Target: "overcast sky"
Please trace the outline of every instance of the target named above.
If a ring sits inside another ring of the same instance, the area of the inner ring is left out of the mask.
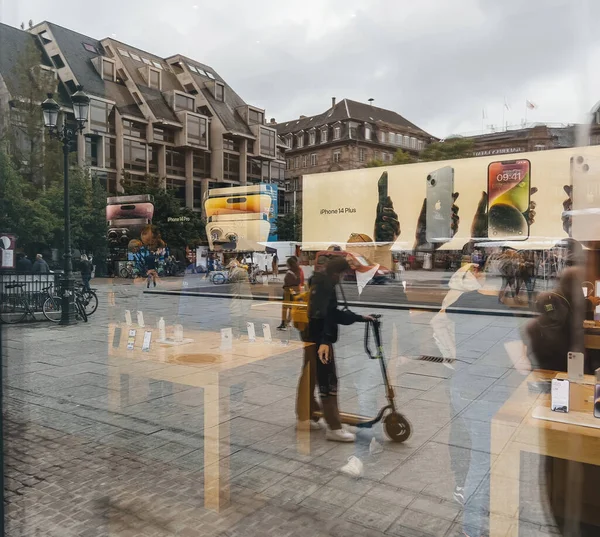
[[[82,3],[71,0],[0,0],[0,21],[15,26],[32,19],[34,23],[48,20],[96,38],[111,37],[165,57],[179,52],[212,66],[248,103],[266,108],[267,116],[281,121],[322,112],[330,105],[332,95],[364,102],[373,97],[377,106],[392,109],[436,136],[481,131],[483,125],[519,124],[524,119],[526,98],[537,104],[537,109],[528,111],[528,121],[565,123],[583,121],[586,113],[600,98],[600,32],[596,31],[600,13],[599,0],[281,0],[161,0],[107,0]]]

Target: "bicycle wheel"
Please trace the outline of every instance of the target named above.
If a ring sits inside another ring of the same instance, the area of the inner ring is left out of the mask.
[[[120,277],[126,279],[130,277],[130,273],[127,268],[122,268],[119,272]]]
[[[85,311],[88,317],[94,313],[97,309],[98,305],[98,299],[96,294],[92,291],[82,291],[80,299],[85,309]]]
[[[88,317],[86,313],[85,308],[82,303],[79,297],[75,297],[75,304],[76,314],[79,318],[85,322],[88,322]]]
[[[26,317],[28,309],[21,296],[15,296],[5,295],[0,298],[0,319],[3,323],[10,324],[15,324],[21,322]]]
[[[42,309],[44,315],[49,321],[58,323],[61,318],[61,301],[59,297],[48,297],[44,302]]]

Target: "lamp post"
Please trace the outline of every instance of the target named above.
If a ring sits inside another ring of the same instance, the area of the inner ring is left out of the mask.
[[[69,152],[71,142],[77,139],[77,133],[82,132],[88,119],[90,98],[82,90],[82,86],[78,86],[77,91],[71,97],[76,123],[74,128],[68,127],[64,120],[61,127],[57,125],[60,106],[53,98],[53,94],[49,93],[47,98],[41,105],[43,114],[44,124],[48,130],[51,137],[58,139],[62,144],[63,149],[64,185],[64,272],[61,284],[61,325],[70,325],[75,324],[74,283],[72,272],[71,234],[69,189]]]

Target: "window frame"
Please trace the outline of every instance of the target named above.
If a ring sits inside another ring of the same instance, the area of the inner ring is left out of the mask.
[[[303,148],[304,146],[304,131],[301,132],[296,134],[296,147],[299,148]]]
[[[366,160],[366,149],[364,148],[359,148],[359,153],[358,158],[359,162],[365,162]]]
[[[123,166],[126,170],[147,172],[148,160],[147,144],[143,142],[140,142],[136,139],[123,138]],[[140,164],[136,164],[137,160],[133,158],[135,150],[140,150],[140,147],[134,147],[134,143],[139,146],[143,146],[144,154],[144,164],[143,168]]]
[[[329,132],[328,131],[328,127],[326,127],[320,129],[321,137],[320,141],[322,144],[328,142],[328,136]]]
[[[162,86],[162,72],[159,70],[149,66],[148,71],[148,86],[153,89],[156,89],[161,90]],[[158,85],[156,88],[153,83],[152,76],[153,74],[158,75]]]
[[[371,139],[372,134],[372,130],[370,125],[365,125],[365,133],[364,131],[365,140],[370,141]]]
[[[341,162],[341,149],[334,149],[332,152],[332,159],[333,163],[337,163]]]
[[[194,97],[181,92],[175,92],[175,97],[173,102],[175,111],[180,111],[195,112],[195,101]],[[191,102],[192,109],[188,108],[180,107],[178,103],[179,98],[187,102]]]
[[[114,82],[115,81],[116,73],[116,66],[114,61],[106,58],[102,58],[102,76],[103,80],[109,80]],[[107,77],[106,72],[106,66],[107,64],[111,66],[112,71],[112,75],[109,77]]]
[[[308,145],[315,145],[316,143],[316,131],[314,128],[309,130],[309,140]]]
[[[222,82],[215,81],[215,92],[214,90],[215,99],[220,102],[225,102],[225,86]],[[219,89],[221,90],[219,93]]]
[[[310,163],[311,167],[316,167],[318,164],[318,154],[316,153],[311,153],[310,156]]]
[[[206,118],[202,116],[190,113],[186,113],[186,131],[187,141],[189,145],[195,145],[201,147],[208,148],[208,122]],[[190,136],[190,119],[192,119],[192,123],[197,121],[198,127],[198,137]]]
[[[260,147],[259,145],[260,154],[264,156],[273,157],[273,158],[277,156],[276,140],[277,136],[275,131],[264,127],[260,127],[259,131],[260,141],[259,139]],[[264,137],[268,134],[268,146],[264,142]],[[266,146],[266,152],[264,149]]]
[[[341,139],[341,125],[338,125],[333,127],[333,140],[337,140]]]

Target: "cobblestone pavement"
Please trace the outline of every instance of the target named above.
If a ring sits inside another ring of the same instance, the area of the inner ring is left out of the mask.
[[[205,389],[190,380],[198,373],[191,367],[112,354],[108,323],[122,320],[124,309],[144,311],[147,325],[154,325],[161,315],[170,324],[181,322],[185,329],[216,330],[229,325],[238,313],[229,300],[148,295],[135,285],[107,285],[100,288],[101,305],[88,324],[65,328],[42,323],[4,328],[3,343],[7,531],[9,536],[223,536],[348,536],[455,537],[472,527],[485,536],[489,519],[489,471],[497,455],[489,442],[490,419],[523,378],[506,355],[505,344],[518,338],[519,319],[462,315],[455,319],[456,361],[447,365],[413,359],[420,355],[440,355],[429,324],[434,314],[384,311],[385,345],[401,411],[410,419],[415,432],[404,445],[386,441],[381,426],[361,433],[355,446],[326,442],[323,432],[296,433],[294,410],[295,391],[301,358],[296,350],[238,366],[220,374],[218,397],[205,400]],[[380,371],[363,353],[362,327],[343,327],[337,354],[343,409],[372,415],[383,402]],[[507,531],[518,515],[521,531],[532,537],[551,535],[556,530],[549,519],[536,480],[522,491],[521,513],[491,513],[505,519]],[[288,334],[275,332],[280,305],[257,303],[243,305],[244,319],[270,323],[276,336],[285,342]],[[352,479],[338,471],[353,454],[364,462],[364,478]],[[205,405],[221,408],[219,424],[204,423]],[[459,476],[464,476],[464,502],[458,503],[454,494]],[[532,456],[526,466],[533,477],[544,462]],[[217,474],[219,493],[207,486]],[[373,437],[382,450],[369,451]],[[205,456],[216,444],[218,448],[211,460]]]

